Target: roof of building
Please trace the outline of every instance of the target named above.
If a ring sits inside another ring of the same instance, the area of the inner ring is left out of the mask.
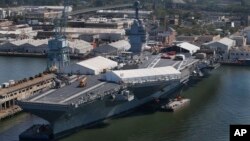
[[[123,29],[115,29],[99,28],[66,28],[66,31],[64,32],[69,33],[67,32],[72,33],[87,34],[93,34],[108,33],[112,33],[125,35],[125,30]]]
[[[176,32],[176,30],[174,28],[170,27],[168,27],[168,31],[172,32]]]
[[[177,46],[184,49],[191,51],[195,50],[199,50],[201,48],[197,46],[189,43],[187,42],[179,42],[181,43],[177,43],[176,46]]]
[[[93,51],[97,53],[105,54],[109,54],[113,53],[117,51],[117,49],[107,44],[105,45],[103,45],[99,47],[94,48]]]
[[[178,41],[184,41],[193,42],[198,39],[198,36],[189,36],[179,35],[181,36],[177,36],[176,39]]]
[[[92,45],[90,43],[83,40],[74,40],[72,41],[68,41],[69,45],[69,47],[74,48],[80,49],[85,48],[92,48]]]
[[[216,42],[218,42],[225,45],[229,46],[233,46],[233,45],[235,41],[229,38],[225,37],[226,38],[223,38],[218,41]]]
[[[233,35],[229,37],[234,40],[237,39],[244,39],[246,37],[238,35],[237,35]]]
[[[44,45],[48,46],[48,43],[49,39],[36,40],[34,39],[25,39],[21,40],[17,40],[9,42],[9,43],[18,47],[19,46],[25,45],[26,44],[34,47],[38,47]],[[81,40],[70,40],[66,41],[68,42],[70,48],[79,48],[77,49],[86,48],[92,48],[92,45],[88,42]]]
[[[106,54],[112,53],[118,50],[122,51],[126,50],[125,51],[130,49],[131,47],[130,43],[128,41],[124,40],[120,40],[120,41],[109,43],[111,44],[107,44],[101,45],[101,46],[94,49],[94,53],[95,52]]]
[[[134,14],[134,10],[98,10],[97,13],[107,13],[118,14],[116,13],[123,14]],[[142,15],[148,15],[152,13],[152,11],[139,11],[139,14]]]
[[[93,70],[101,70],[109,68],[113,68],[119,65],[118,64],[117,62],[116,62],[101,56],[99,56],[86,60],[76,63],[79,65]]]
[[[178,4],[186,4],[186,2],[182,0],[174,0],[171,2]]]
[[[166,37],[170,36],[172,32],[166,31],[167,32],[159,33],[158,32],[158,36]]]
[[[121,41],[114,42],[109,44],[109,45],[118,49],[119,50],[129,50],[131,46],[129,42],[125,40],[119,40]]]
[[[39,40],[35,40],[31,39],[33,40],[27,40],[27,43],[33,46],[37,46],[35,47],[40,46],[46,44],[48,44],[48,39]]]
[[[12,34],[13,34],[17,35],[21,33],[21,31],[12,31],[0,30],[0,34],[9,34],[7,35]]]
[[[29,39],[24,39],[22,40],[17,40],[10,42],[12,44],[16,46],[19,46],[24,44],[28,42]]]
[[[231,47],[230,52],[245,52],[249,53],[250,52],[250,48],[246,47],[239,47],[241,48],[237,47],[239,48],[232,48]]]

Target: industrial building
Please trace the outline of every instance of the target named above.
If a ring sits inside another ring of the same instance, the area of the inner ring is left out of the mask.
[[[29,20],[38,19],[39,21],[43,21],[48,19],[52,19],[59,18],[62,14],[62,12],[64,8],[63,6],[26,6],[22,8],[24,9],[23,10],[25,14],[24,13],[25,18]],[[71,12],[72,10],[72,6],[71,8],[70,6],[65,9],[69,11],[67,12]]]
[[[98,9],[97,14],[109,16],[116,17],[125,17],[134,18],[134,11],[132,10],[99,10]],[[139,14],[141,18],[147,17],[154,11],[139,11]]]
[[[187,36],[181,35],[176,37],[176,41],[180,41],[192,43],[196,42],[198,38],[198,36]]]
[[[47,51],[47,40],[35,40],[29,39],[25,39],[23,40],[17,40],[9,42],[6,43],[1,45],[0,47],[0,51],[3,52],[17,52],[34,53],[46,53]]]
[[[42,19],[40,20],[49,19],[53,19],[57,18],[61,16],[62,12],[58,11],[52,11],[54,12],[49,11],[51,12],[45,11],[47,12],[43,11],[35,11],[31,12],[27,12],[25,15],[25,18],[28,19],[32,20],[33,19]]]
[[[175,30],[174,29],[169,27],[169,28],[166,29],[158,27],[159,26],[154,23],[151,24],[154,25],[146,30],[149,30],[149,34],[148,39],[152,41],[157,41],[162,43],[164,47],[165,46],[171,46],[176,39],[176,34],[177,34]]]
[[[250,31],[247,31],[247,43],[249,46],[250,42]]]
[[[10,21],[6,19],[0,19],[0,28],[4,27],[8,27],[13,26],[13,21]]]
[[[0,19],[5,19],[5,18],[10,16],[11,12],[9,9],[6,9],[0,8]]]
[[[214,50],[219,50],[223,52],[229,52],[227,51],[231,49],[231,48],[236,46],[236,41],[226,37],[221,39],[218,41],[213,41],[206,43],[205,42],[202,46],[206,48],[208,48]]]
[[[163,49],[163,51],[175,51],[179,53],[190,53],[188,54],[192,55],[198,51],[199,49],[200,51],[200,47],[197,46],[189,43],[187,42],[174,42],[174,45],[168,48]]]
[[[237,48],[238,47],[242,47],[246,46],[246,38],[243,36],[236,36],[232,35],[231,37],[230,35],[230,39],[235,40]]]
[[[134,21],[130,19],[118,18],[106,19],[108,18],[90,18],[86,20],[77,20],[69,21],[68,23],[68,27],[79,28],[103,28],[116,29],[120,29],[129,28],[130,26],[133,22]]]
[[[123,29],[115,29],[97,28],[66,28],[65,32],[69,39],[70,38],[74,38],[81,39],[88,42],[92,42],[94,38],[95,39],[96,39],[108,41],[116,41],[121,40],[125,38],[125,30]],[[39,31],[36,38],[39,39],[45,39],[53,37],[55,33],[54,31]]]
[[[175,30],[172,28],[168,28],[168,30],[164,32],[160,33],[158,33],[157,38],[158,40],[156,41],[160,41],[162,42],[164,46],[171,46],[176,39],[176,34],[177,34]]]
[[[122,40],[108,44],[105,44],[93,49],[94,56],[95,55],[99,55],[103,56],[110,55],[116,55],[121,52],[124,51],[128,51],[131,47],[130,43],[128,41],[124,40]]]
[[[250,50],[246,48],[242,48],[238,49],[232,49],[229,51],[228,58],[231,60],[246,59],[248,59],[250,56]]]
[[[48,49],[48,39],[39,40],[29,39],[25,39],[23,40],[18,40],[10,42],[0,45],[0,51],[3,52],[13,52],[30,53],[47,53]],[[70,54],[84,54],[87,52],[91,51],[93,48],[91,44],[82,40],[71,40],[73,41],[68,41],[69,51]]]
[[[93,75],[97,75],[103,72],[105,72],[118,66],[118,63],[109,59],[108,59],[104,57],[99,56],[86,60],[73,64],[70,65],[63,69],[64,73],[75,74]]]
[[[220,40],[220,35],[202,35],[198,37],[196,41],[196,44],[202,45],[200,44],[207,43],[212,41],[216,41]]]
[[[28,12],[37,11],[62,11],[64,8],[64,6],[22,6],[23,9]],[[70,12],[74,9],[70,6],[66,6],[68,7],[65,9],[69,10],[67,11]]]
[[[35,31],[33,31],[32,27],[30,27],[26,24],[21,24],[23,25],[18,25],[6,26],[2,26],[0,29],[0,37],[4,37],[18,39],[23,39],[35,36],[38,33]]]
[[[82,28],[105,28],[118,29],[122,29],[124,27],[122,22],[98,22],[82,21],[69,21],[68,24],[69,27]]]
[[[228,59],[228,55],[229,51],[230,50],[234,47],[236,46],[236,41],[228,38],[226,37],[224,38],[223,38],[218,41],[214,41],[207,43],[203,44],[202,47],[208,49],[214,50],[216,53],[217,54],[218,54],[220,60],[223,60]]]
[[[93,46],[88,42],[81,40],[74,40],[72,41],[68,41],[69,49],[69,53],[72,54],[84,54],[91,51],[93,48]]]

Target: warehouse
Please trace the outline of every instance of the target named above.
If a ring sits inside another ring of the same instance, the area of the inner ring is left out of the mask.
[[[39,40],[29,39],[25,39],[23,40],[18,40],[10,42],[0,45],[0,51],[4,52],[8,52],[33,53],[47,53],[48,49],[48,39]],[[93,48],[91,44],[85,41],[81,40],[74,40],[72,41],[68,41],[69,49],[69,53],[72,54],[84,54],[91,51]]]
[[[131,47],[130,43],[128,41],[124,40],[122,40],[108,44],[105,44],[98,47],[93,50],[94,55],[99,55],[103,56],[110,55],[116,55],[120,52],[124,51],[128,51]]]
[[[192,55],[198,51],[199,49],[200,51],[200,47],[194,45],[187,42],[178,42],[180,41],[174,43],[175,45],[171,47],[163,49],[165,50],[163,51],[175,51],[179,53],[190,53]]]
[[[89,43],[85,41],[81,40],[73,40],[75,41],[70,41],[68,42],[70,51],[69,50],[70,54],[84,54],[91,51],[93,48],[93,46]]]
[[[66,37],[77,39],[81,39],[88,42],[92,42],[94,38],[98,37],[99,40],[108,41],[117,41],[123,39],[124,39],[125,35],[125,30],[123,29],[115,29],[97,28],[66,28],[65,33],[68,36]],[[53,37],[55,33],[53,32],[55,31],[39,31],[36,38],[39,39],[45,39]]]
[[[173,67],[171,66],[166,66],[168,67],[152,68],[139,69],[127,70],[120,70],[108,72],[106,74],[106,80],[111,82],[122,83],[127,83],[132,84],[148,82],[166,81],[170,80],[179,79],[181,73]]]
[[[101,73],[114,68],[118,66],[118,63],[114,61],[108,59],[100,56],[99,56],[86,60],[82,61],[75,64],[72,64],[64,69],[64,73],[78,74],[91,75],[97,75]]]
[[[228,58],[228,56],[229,50],[230,50],[234,47],[236,46],[236,41],[228,38],[226,37],[219,40],[220,41],[215,41],[203,44],[203,48],[205,48],[209,49],[214,50],[217,55],[218,56],[219,56],[221,60],[223,60],[227,58]]]
[[[228,38],[226,37],[224,38],[223,38],[218,41],[214,41],[203,44],[203,47],[208,48],[214,50],[219,50],[223,52],[228,52],[231,48],[236,46],[236,41]]]

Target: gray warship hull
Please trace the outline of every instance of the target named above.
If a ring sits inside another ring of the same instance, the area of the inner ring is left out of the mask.
[[[120,114],[133,109],[153,100],[163,97],[167,97],[170,93],[182,86],[182,83],[179,81],[169,83],[152,86],[145,86],[138,88],[129,88],[139,93],[134,93],[135,98],[131,101],[118,101],[111,99],[109,95],[102,98],[89,103],[83,104],[76,107],[68,106],[64,105],[50,104],[43,105],[42,103],[19,103],[26,111],[32,113],[49,121],[51,126],[52,126],[54,138],[62,137],[63,136],[69,134],[82,127],[89,125]]]

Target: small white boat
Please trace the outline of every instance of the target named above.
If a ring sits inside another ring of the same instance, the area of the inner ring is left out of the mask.
[[[171,100],[170,101],[170,102],[166,104],[161,106],[161,110],[174,112],[175,111],[181,109],[183,107],[184,107],[190,103],[190,99],[188,99],[179,97]]]

